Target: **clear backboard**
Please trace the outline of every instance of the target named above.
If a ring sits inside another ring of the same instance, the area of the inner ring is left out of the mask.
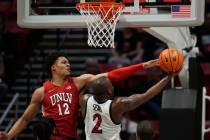
[[[188,26],[197,26],[202,24],[204,20],[204,10],[205,0],[115,0],[115,2],[120,2],[126,5],[116,27],[159,27]],[[98,0],[17,0],[18,25],[22,27],[31,28],[81,28],[86,27],[85,21],[76,8],[76,4],[80,2],[85,2],[96,1]]]

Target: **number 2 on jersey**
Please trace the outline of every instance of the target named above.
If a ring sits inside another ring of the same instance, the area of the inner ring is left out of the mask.
[[[102,133],[102,129],[100,129],[100,126],[102,122],[102,118],[100,114],[97,113],[93,115],[93,120],[94,122],[97,118],[97,121],[93,129],[92,128],[92,133]]]

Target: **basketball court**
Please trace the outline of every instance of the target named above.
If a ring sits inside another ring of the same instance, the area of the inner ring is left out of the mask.
[[[206,90],[201,83],[199,61],[195,58],[199,51],[196,45],[197,44],[197,40],[196,36],[191,34],[190,29],[192,27],[202,25],[204,21],[205,0],[117,0],[114,2],[110,0],[103,2],[95,0],[83,0],[55,1],[53,2],[49,0],[44,1],[40,0],[17,0],[17,22],[20,27],[35,29],[48,29],[63,28],[67,29],[76,28],[88,28],[88,38],[87,43],[90,47],[97,48],[114,48],[114,44],[115,30],[119,28],[138,27],[165,43],[169,47],[176,48],[183,52],[184,58],[184,65],[182,70],[179,75],[181,86],[180,88],[174,87],[166,91],[162,101],[162,114],[160,120],[160,136],[161,140],[188,140],[204,140],[204,134],[210,130],[205,128],[205,123],[206,101],[210,99],[206,94]],[[180,126],[182,123],[186,123],[186,127]],[[180,131],[176,129],[180,127]],[[174,138],[171,137],[173,134]],[[169,126],[170,124],[174,126]],[[183,131],[185,132],[183,136]]]

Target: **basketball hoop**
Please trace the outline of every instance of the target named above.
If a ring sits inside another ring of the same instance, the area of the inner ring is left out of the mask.
[[[115,30],[116,24],[122,11],[124,8],[125,7],[124,4],[113,2],[81,2],[76,5],[76,8],[80,11],[81,15],[85,18],[85,22],[87,23],[88,29],[88,45],[92,47],[104,47],[108,48],[109,47],[114,48],[114,40]]]

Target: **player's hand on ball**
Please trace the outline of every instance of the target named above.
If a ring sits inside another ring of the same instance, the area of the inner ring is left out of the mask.
[[[174,73],[173,72],[169,73],[168,72],[168,77],[171,78],[172,78],[178,75],[180,71]]]
[[[159,66],[159,60],[157,59],[153,60],[151,60],[144,63],[143,64],[144,69],[147,69],[153,67]]]

